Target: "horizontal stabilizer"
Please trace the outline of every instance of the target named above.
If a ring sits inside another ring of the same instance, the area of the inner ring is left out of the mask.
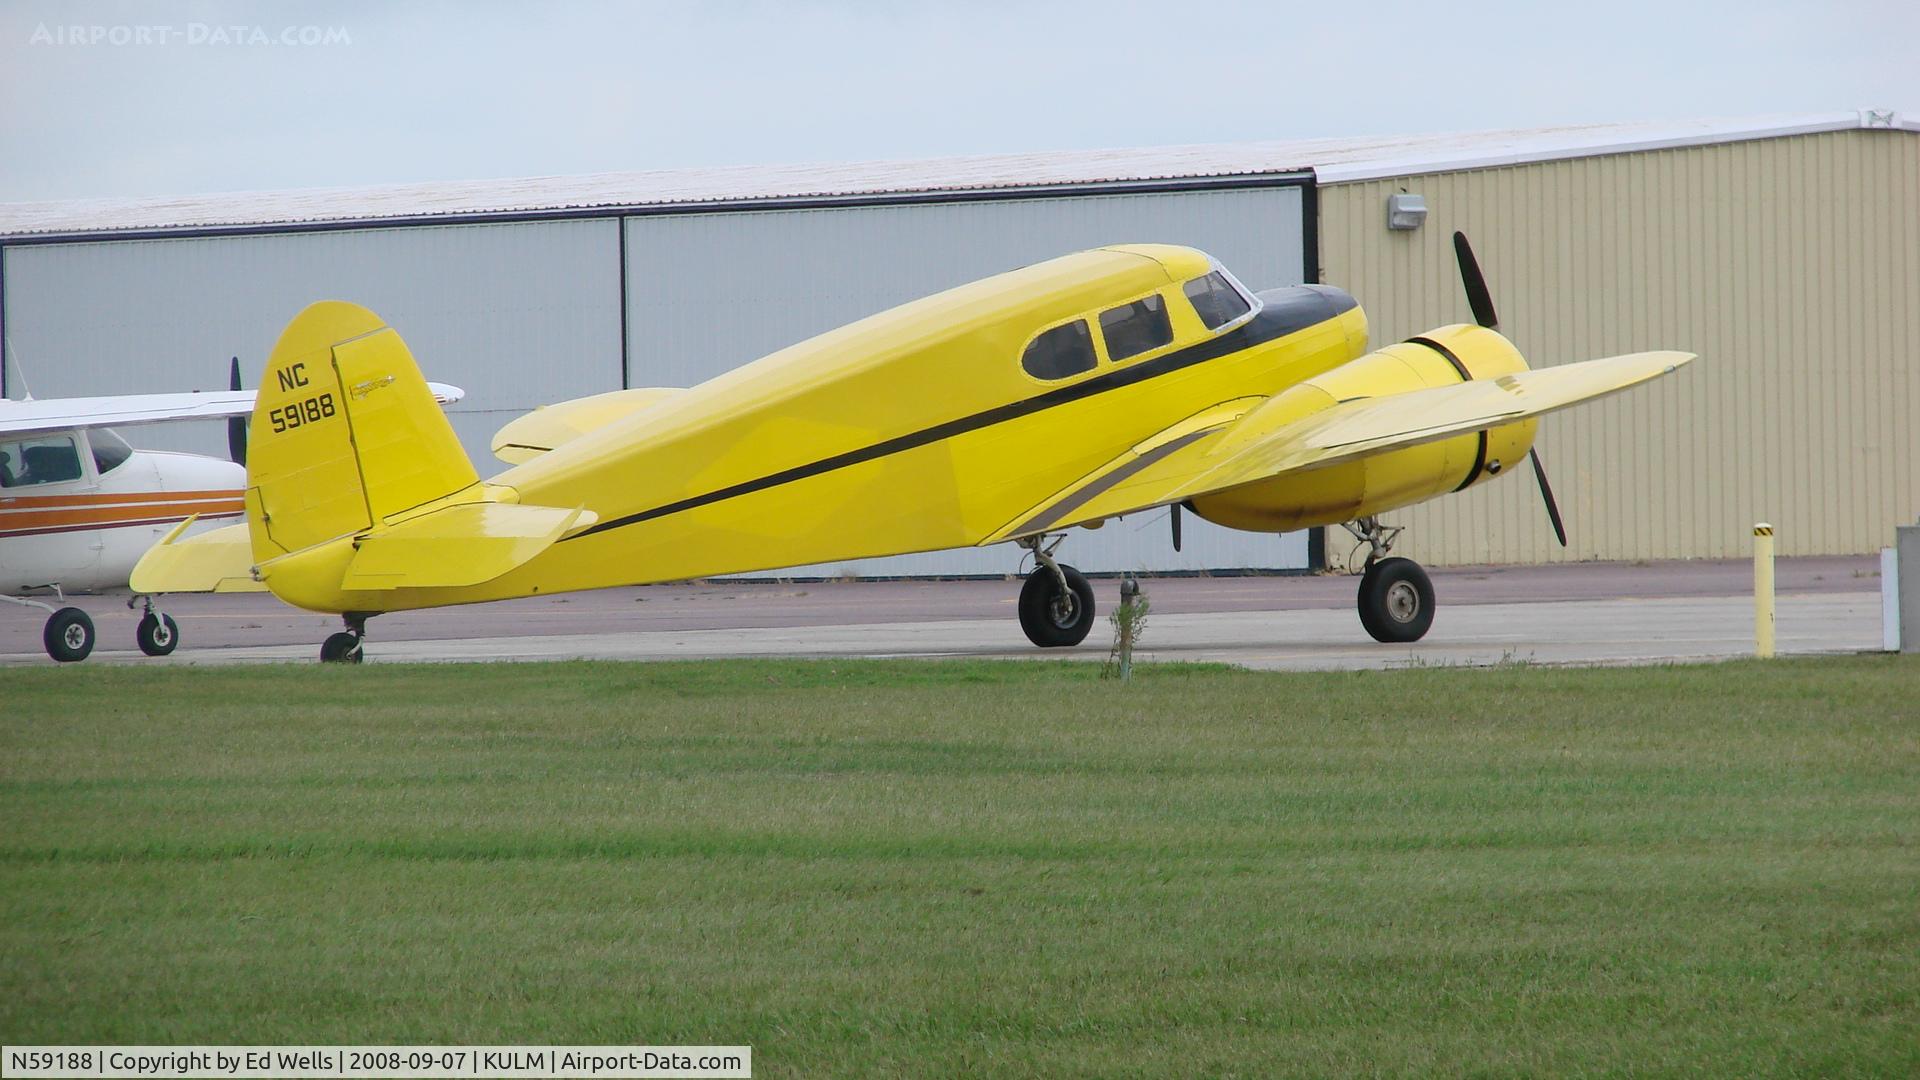
[[[389,527],[376,529],[361,540],[340,586],[346,590],[386,590],[406,588],[451,588],[477,585],[499,577],[528,562],[569,532],[592,524],[597,518],[591,511],[505,503],[483,502],[460,504],[436,510]]]
[[[252,577],[253,558],[248,526],[244,523],[227,526],[184,539],[179,538],[196,518],[183,521],[141,558],[131,574],[130,585],[135,593],[146,594],[265,591],[266,586]]]
[[[506,424],[495,433],[490,448],[497,458],[510,464],[522,464],[571,440],[625,418],[685,392],[678,388],[638,388],[610,392],[541,407]]]

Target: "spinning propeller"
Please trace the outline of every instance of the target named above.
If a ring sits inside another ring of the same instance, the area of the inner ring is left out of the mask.
[[[1465,234],[1457,231],[1453,235],[1454,246],[1467,299],[1477,324],[1488,329],[1498,330],[1498,320],[1489,289]],[[1529,457],[1542,497],[1558,542],[1563,548],[1567,546],[1567,536],[1558,507],[1537,449],[1529,449]]]

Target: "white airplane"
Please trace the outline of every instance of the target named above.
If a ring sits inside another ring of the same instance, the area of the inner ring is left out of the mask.
[[[149,547],[186,521],[189,534],[244,515],[246,417],[252,415],[255,391],[236,390],[50,399],[0,400],[0,600],[48,611],[42,642],[51,658],[64,662],[84,660],[96,644],[93,622],[84,610],[66,604],[66,594],[108,591],[126,587],[132,568]],[[166,422],[227,419],[232,461],[196,454],[133,449],[113,428]],[[138,647],[149,656],[166,656],[179,644],[177,622],[154,607],[153,597],[134,595],[127,606],[145,606],[136,634]],[[461,400],[465,391],[445,384],[429,384],[442,406]],[[50,591],[60,606],[23,594]],[[251,582],[235,582],[230,591],[263,588]]]

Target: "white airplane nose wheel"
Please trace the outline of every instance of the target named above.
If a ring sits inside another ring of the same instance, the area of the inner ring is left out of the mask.
[[[1363,626],[1374,639],[1386,643],[1409,643],[1420,640],[1427,632],[1433,622],[1435,603],[1433,590],[1428,574],[1410,559],[1394,557],[1371,562],[1362,578],[1357,597],[1357,608]]]
[[[48,620],[43,635],[43,643],[49,656],[62,663],[83,661],[92,651],[95,641],[95,629],[87,613],[78,608],[68,607],[57,610]]]
[[[174,618],[163,613],[148,611],[142,617],[137,627],[136,636],[138,646],[144,654],[156,657],[168,655],[174,651],[178,643],[178,628]]]

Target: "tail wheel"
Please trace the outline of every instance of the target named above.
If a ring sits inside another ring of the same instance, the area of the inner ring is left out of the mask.
[[[1435,598],[1429,576],[1418,564],[1409,559],[1394,557],[1373,562],[1362,577],[1357,598],[1357,608],[1363,626],[1374,639],[1386,643],[1409,643],[1420,640],[1430,629],[1435,612]]]
[[[1080,571],[1061,564],[1059,576],[1046,566],[1038,567],[1028,576],[1021,591],[1018,608],[1022,629],[1033,643],[1041,647],[1066,647],[1080,644],[1087,637],[1095,619],[1095,600],[1091,585]],[[1068,588],[1064,592],[1059,585],[1063,575]]]
[[[323,643],[320,660],[327,663],[361,663],[363,658],[362,640],[360,636],[348,631],[342,631],[329,636]]]
[[[91,652],[95,643],[95,630],[91,619],[82,609],[67,607],[56,610],[46,623],[43,635],[43,644],[49,656],[60,663],[83,661]]]
[[[144,654],[155,657],[168,655],[174,651],[178,643],[178,625],[171,616],[150,611],[143,615],[137,627],[136,636],[138,646]]]

